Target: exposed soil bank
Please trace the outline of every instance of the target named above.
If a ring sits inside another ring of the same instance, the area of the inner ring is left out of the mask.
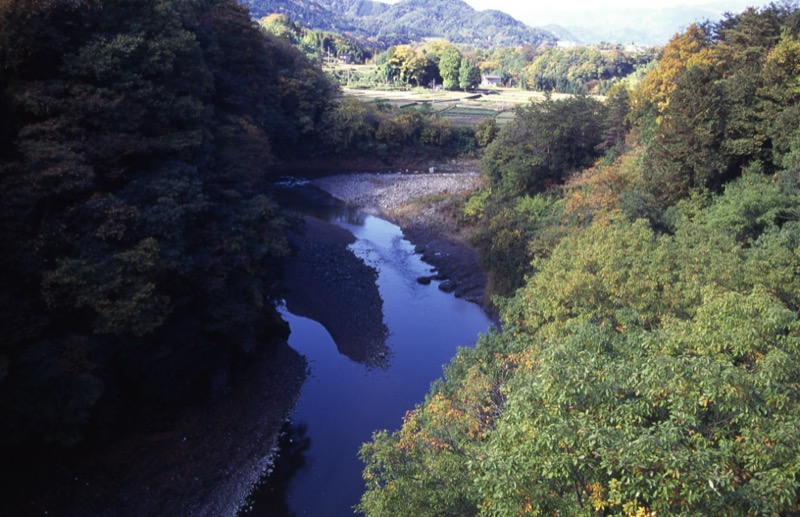
[[[470,230],[458,225],[458,213],[454,208],[454,199],[466,196],[478,188],[482,181],[480,174],[471,166],[466,171],[411,174],[399,173],[368,173],[348,174],[326,177],[315,180],[314,184],[338,198],[368,213],[383,217],[399,225],[406,236],[423,255],[423,259],[436,267],[440,278],[446,278],[440,287],[468,300],[487,306],[485,298],[486,276],[479,264],[477,254],[470,243]]]

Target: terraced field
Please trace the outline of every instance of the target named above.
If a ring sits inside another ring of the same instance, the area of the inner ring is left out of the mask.
[[[451,120],[454,124],[474,126],[491,117],[501,125],[513,120],[515,107],[544,99],[544,93],[507,88],[480,89],[474,92],[456,92],[418,88],[407,90],[371,90],[342,88],[345,94],[361,99],[365,102],[383,102],[402,109],[428,103],[434,111]],[[569,96],[565,94],[552,94],[555,99]]]

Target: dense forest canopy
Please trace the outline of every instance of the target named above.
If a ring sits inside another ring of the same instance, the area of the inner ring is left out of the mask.
[[[614,84],[644,68],[655,58],[653,51],[624,51],[618,48],[604,48],[597,46],[579,46],[581,47],[547,49],[528,66],[521,71],[521,83],[532,90],[579,94],[586,93],[606,94]]]
[[[288,223],[262,189],[269,175],[268,161],[305,149],[318,138],[323,116],[334,104],[337,92],[322,72],[283,40],[262,34],[243,8],[231,0],[180,1],[176,0],[68,1],[3,0],[0,4],[0,222],[0,274],[3,340],[0,344],[0,400],[3,446],[30,439],[68,445],[80,442],[88,428],[101,433],[137,415],[129,413],[130,403],[172,404],[223,387],[233,365],[252,350],[287,332],[274,310],[279,261],[289,252],[283,231]]]
[[[800,507],[800,443],[796,440],[800,421],[800,283],[800,171],[798,159],[798,81],[800,77],[800,10],[787,2],[728,16],[719,23],[690,27],[667,44],[659,63],[635,88],[615,85],[603,107],[581,97],[524,107],[487,148],[483,166],[491,183],[464,205],[464,216],[482,227],[478,239],[497,297],[503,327],[481,338],[475,349],[461,350],[423,402],[407,414],[399,432],[378,432],[362,449],[367,490],[358,509],[369,515],[674,515],[795,515]]]

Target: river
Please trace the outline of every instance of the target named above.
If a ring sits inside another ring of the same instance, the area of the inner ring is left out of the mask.
[[[403,415],[424,399],[432,382],[442,376],[442,366],[450,361],[460,346],[473,346],[480,333],[488,329],[491,321],[478,306],[439,290],[435,280],[429,285],[421,285],[416,279],[432,274],[431,266],[422,261],[399,227],[377,217],[354,213],[339,203],[309,201],[303,210],[351,232],[357,240],[349,247],[355,255],[377,270],[377,286],[383,302],[383,319],[388,331],[388,359],[383,367],[367,366],[341,355],[329,333],[318,322],[294,315],[284,308],[283,313],[291,328],[289,344],[309,360],[310,375],[298,400],[274,473],[263,482],[252,495],[242,514],[250,516],[338,516],[353,515],[353,506],[358,503],[364,487],[361,477],[362,465],[357,455],[360,445],[370,439],[373,431],[381,429],[395,430],[400,427]]]

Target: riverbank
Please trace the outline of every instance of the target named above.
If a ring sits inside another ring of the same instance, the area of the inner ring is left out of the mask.
[[[158,515],[235,516],[267,469],[271,468],[282,428],[286,422],[306,377],[307,361],[283,340],[252,351],[247,364],[229,384],[224,396],[183,408],[166,408],[151,412],[123,436],[109,443],[76,450],[61,458],[41,452],[41,458],[27,458],[25,463],[15,462],[16,473],[5,485],[7,491],[0,500],[5,515],[135,516]]]
[[[406,238],[413,243],[425,261],[437,268],[437,277],[445,279],[439,287],[488,308],[486,297],[486,276],[480,265],[476,251],[471,244],[472,230],[458,223],[460,202],[482,185],[483,180],[475,164],[468,164],[457,172],[411,173],[364,173],[346,174],[324,177],[312,181],[315,185],[351,205],[369,214],[379,216],[391,221],[401,227]]]

